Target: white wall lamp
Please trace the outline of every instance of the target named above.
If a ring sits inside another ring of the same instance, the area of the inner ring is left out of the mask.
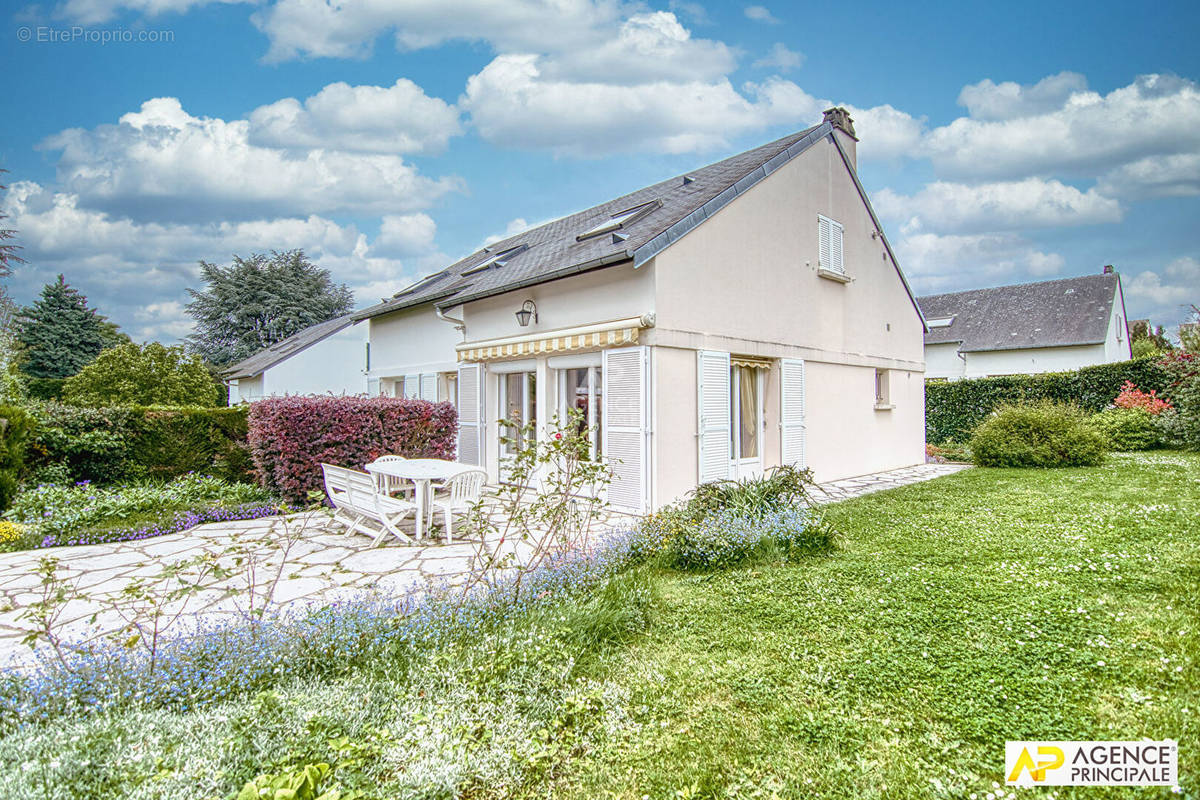
[[[521,309],[515,312],[518,323],[521,327],[525,327],[529,325],[531,317],[534,323],[538,323],[538,318],[536,304],[532,299],[524,301]]]

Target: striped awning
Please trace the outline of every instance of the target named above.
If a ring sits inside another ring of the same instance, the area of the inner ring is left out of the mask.
[[[748,356],[739,356],[735,355],[730,358],[731,365],[748,368],[769,370],[772,366],[772,359]]]
[[[551,354],[599,348],[618,347],[637,343],[641,328],[653,326],[653,315],[644,316],[604,323],[523,336],[464,343],[456,347],[458,360],[462,362],[473,362]]]

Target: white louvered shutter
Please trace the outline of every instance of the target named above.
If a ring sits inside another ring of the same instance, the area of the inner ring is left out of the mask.
[[[484,462],[483,435],[485,428],[484,414],[483,369],[478,363],[460,366],[458,370],[458,409],[459,421],[458,444],[458,459],[460,463],[482,466]]]
[[[730,477],[731,460],[730,353],[711,351],[698,351],[698,436],[699,484]]]
[[[437,401],[437,377],[436,373],[427,373],[420,376],[420,397],[422,400],[433,401]]]
[[[844,274],[843,250],[843,226],[836,222],[830,221],[829,225],[830,231],[830,269],[840,274]]]
[[[612,479],[608,489],[608,503],[616,510],[639,514],[647,511],[649,462],[647,437],[648,421],[649,350],[644,346],[604,350],[602,367],[603,385],[602,435],[604,455],[612,470]]]
[[[367,392],[368,396],[376,396],[381,394],[380,380],[377,378],[367,378]]]
[[[419,398],[420,394],[420,374],[404,375],[403,396],[407,398]]]
[[[819,267],[825,269],[831,269],[831,256],[830,252],[831,240],[831,221],[823,216],[818,216],[819,236]]]
[[[793,359],[784,359],[780,361],[781,375],[781,462],[803,468],[807,466],[806,461],[805,386],[805,361]]]

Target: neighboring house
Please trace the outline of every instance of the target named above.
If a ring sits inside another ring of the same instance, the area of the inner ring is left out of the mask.
[[[1106,267],[1104,274],[927,296],[918,300],[929,327],[925,337],[926,378],[951,379],[1071,370],[1091,365],[1129,360],[1131,349],[1119,274]]]
[[[460,416],[459,461],[485,466],[492,481],[504,479],[506,419],[535,424],[539,437],[570,408],[581,410],[592,429],[591,452],[613,465],[608,501],[615,508],[639,513],[660,507],[706,481],[753,476],[782,463],[811,467],[820,481],[924,463],[923,319],[856,174],[856,137],[846,111],[832,108],[821,125],[499,241],[356,315],[370,325],[369,391],[456,397]]]
[[[221,375],[229,386],[229,405],[257,400],[264,397],[291,394],[363,394],[367,388],[365,373],[367,362],[367,326],[356,325],[353,315],[346,315],[310,327],[286,339],[280,341],[225,369]]]

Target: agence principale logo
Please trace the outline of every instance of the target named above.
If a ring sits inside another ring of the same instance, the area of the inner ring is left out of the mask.
[[[1174,740],[1152,741],[1006,741],[1005,766],[1006,784],[1020,786],[1175,786],[1178,780],[1177,771],[1178,744]]]

